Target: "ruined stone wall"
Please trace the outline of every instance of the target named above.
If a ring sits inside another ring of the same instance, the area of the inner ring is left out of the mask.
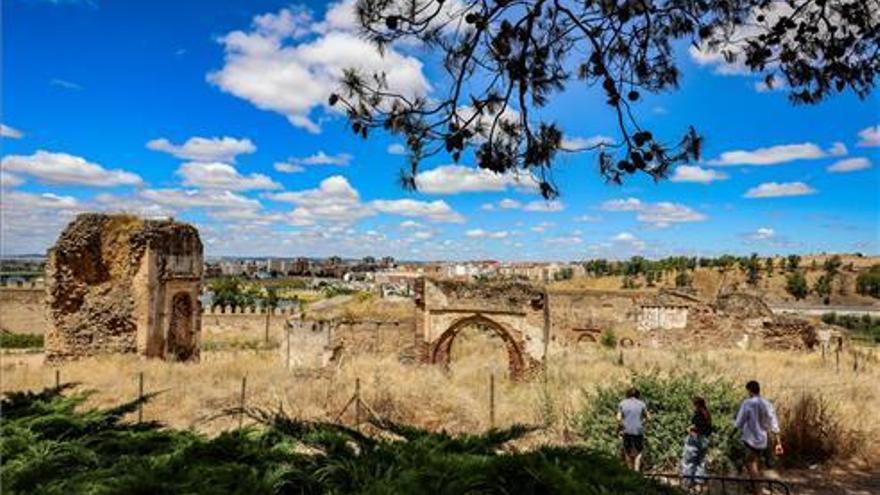
[[[0,331],[7,331],[15,333],[44,334],[49,324],[45,309],[45,299],[46,293],[44,288],[39,289],[19,288],[2,288],[0,292]]]
[[[139,353],[146,356],[185,360],[198,359],[201,323],[198,299],[202,272],[202,245],[195,227],[168,220],[145,220],[129,215],[82,214],[78,216],[62,233],[49,254],[46,270],[46,300],[50,325],[46,333],[46,359],[52,361],[105,353]]]
[[[411,319],[385,321],[351,320],[309,320],[292,319],[288,323],[287,331],[290,339],[290,364],[291,368],[302,367],[320,367],[343,358],[363,354],[398,355],[413,346],[415,334],[415,321]],[[282,340],[280,347],[283,359],[287,359],[287,342]]]
[[[591,291],[557,291],[548,293],[551,330],[551,340],[563,345],[574,342],[585,332],[600,332],[608,329],[618,331],[636,329],[640,301],[654,294],[643,291]]]

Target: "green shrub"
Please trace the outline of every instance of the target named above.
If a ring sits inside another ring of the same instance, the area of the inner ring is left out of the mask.
[[[44,344],[44,336],[36,334],[25,334],[6,332],[0,332],[0,348],[7,349],[19,349],[42,348]]]
[[[249,409],[248,416],[260,425],[209,437],[194,432],[164,428],[155,423],[133,424],[122,421],[125,416],[137,410],[138,401],[108,410],[79,411],[85,396],[62,397],[65,386],[36,393],[14,393],[2,400],[3,421],[0,425],[0,479],[4,494],[143,494],[164,493],[211,494],[451,494],[470,493],[493,494],[570,494],[671,495],[679,492],[630,472],[617,460],[580,447],[542,447],[523,453],[501,453],[503,445],[534,430],[521,426],[474,435],[451,436],[379,421],[373,425],[385,433],[374,438],[340,425],[296,420],[279,413]]]
[[[868,270],[858,275],[856,282],[856,290],[858,294],[869,296],[876,298],[880,298],[880,264],[874,265]]]
[[[621,442],[618,436],[616,415],[618,404],[624,397],[627,389],[634,387],[640,391],[642,399],[647,403],[651,418],[646,425],[646,448],[643,463],[647,468],[676,471],[679,462],[686,431],[692,416],[692,397],[699,396],[706,398],[716,430],[711,439],[711,446],[708,459],[710,468],[715,472],[726,472],[739,463],[742,453],[738,451],[739,443],[731,421],[739,404],[740,392],[731,382],[720,379],[705,379],[694,373],[671,376],[662,376],[656,373],[632,375],[630,380],[601,387],[594,393],[585,392],[584,406],[575,419],[577,431],[584,438],[587,447],[611,455],[620,455]]]
[[[612,329],[607,329],[602,332],[600,339],[600,344],[604,347],[613,349],[617,347],[617,337],[615,331]]]

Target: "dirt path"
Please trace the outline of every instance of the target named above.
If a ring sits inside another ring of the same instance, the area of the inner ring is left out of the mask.
[[[838,468],[794,471],[786,471],[782,477],[793,489],[793,495],[880,495],[880,465],[873,468],[847,469]]]

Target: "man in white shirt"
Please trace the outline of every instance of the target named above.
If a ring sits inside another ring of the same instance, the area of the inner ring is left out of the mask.
[[[646,404],[640,400],[640,394],[637,389],[632,388],[627,391],[626,398],[620,402],[618,407],[617,418],[622,436],[624,455],[627,465],[636,472],[640,471],[641,458],[644,447],[644,422],[648,420],[649,416]]]
[[[775,455],[783,455],[783,448],[779,434],[780,430],[778,417],[772,404],[760,395],[760,384],[756,381],[749,381],[745,386],[750,396],[741,403],[735,419],[735,427],[741,431],[741,439],[746,449],[746,467],[751,477],[759,477],[759,462],[764,456],[769,444],[769,433],[773,433],[775,437]]]

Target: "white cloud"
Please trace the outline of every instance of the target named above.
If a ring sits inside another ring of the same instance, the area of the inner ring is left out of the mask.
[[[296,165],[308,166],[319,165],[345,166],[349,165],[354,156],[346,153],[341,153],[334,155],[329,155],[322,151],[318,151],[317,153],[306,157],[298,158],[290,158],[289,162]]]
[[[620,247],[624,247],[632,250],[639,251],[644,250],[646,246],[645,242],[629,232],[621,232],[611,238],[612,243]]]
[[[210,163],[198,162],[190,162],[182,165],[176,172],[183,180],[183,185],[191,187],[198,187],[206,189],[217,189],[235,191],[279,189],[281,185],[265,175],[255,173],[245,176],[241,174],[230,164],[214,162]]]
[[[602,221],[601,217],[597,215],[592,215],[587,214],[579,216],[573,218],[574,222],[585,223],[596,223]]]
[[[880,125],[869,127],[859,131],[858,135],[860,139],[857,145],[861,147],[875,147],[880,146]]]
[[[489,231],[482,229],[471,229],[466,231],[465,235],[470,238],[479,238],[502,239],[506,238],[511,234],[506,231]]]
[[[421,228],[422,224],[418,222],[411,220],[405,220],[399,224],[399,228],[404,229],[412,229]]]
[[[33,176],[43,182],[53,184],[61,184],[82,185],[100,187],[110,187],[126,185],[139,185],[143,182],[139,176],[133,173],[118,169],[108,170],[97,164],[89,162],[82,158],[64,153],[58,153],[40,150],[29,156],[18,155],[11,155],[4,157],[0,163],[5,170]]]
[[[78,200],[70,196],[64,196],[51,193],[35,194],[17,191],[3,191],[0,195],[0,217],[0,250],[5,253],[43,253],[54,241],[63,227],[78,213],[82,211],[82,206]]]
[[[176,208],[230,208],[257,209],[261,207],[259,201],[228,191],[209,191],[174,189],[148,189],[140,192],[140,198],[161,205]]]
[[[280,162],[276,162],[272,167],[277,171],[285,173],[300,173],[305,171],[305,168],[303,166],[295,164]]]
[[[396,200],[375,200],[369,203],[375,210],[382,213],[398,215],[408,217],[418,217],[434,222],[463,223],[465,218],[452,209],[445,201],[439,200],[428,202],[409,199],[400,199]]]
[[[761,198],[780,197],[810,195],[816,193],[816,190],[802,182],[790,182],[786,183],[768,182],[759,185],[748,190],[743,196],[747,198]]]
[[[600,209],[607,211],[637,211],[643,208],[644,204],[642,201],[636,198],[631,197],[624,199],[619,199],[606,201],[601,204]]]
[[[531,227],[530,230],[537,233],[541,233],[545,232],[548,228],[551,228],[554,224],[551,222],[543,222]]]
[[[390,91],[412,96],[425,96],[431,88],[422,71],[422,62],[389,46],[382,56],[372,44],[358,35],[354,17],[353,1],[334,5],[327,11],[323,22],[317,23],[309,16],[286,8],[274,13],[254,17],[250,31],[233,31],[220,38],[225,54],[223,67],[207,76],[207,80],[224,91],[246,100],[258,107],[285,115],[292,124],[312,132],[320,132],[320,126],[312,116],[314,110],[320,108],[330,110],[327,101],[330,94],[338,88],[343,68],[357,68],[366,74],[385,73]]]
[[[760,166],[773,165],[798,160],[824,158],[827,154],[820,147],[812,143],[802,143],[800,144],[781,145],[751,150],[739,150],[723,152],[719,158],[707,162],[708,164],[717,166],[748,165]]]
[[[682,165],[675,168],[674,174],[669,178],[673,182],[686,182],[706,184],[716,181],[726,180],[729,177],[725,174],[714,170],[703,168],[699,166]]]
[[[4,138],[15,139],[20,139],[25,135],[19,130],[1,123],[0,124],[0,137]]]
[[[780,79],[774,79],[772,86],[768,85],[766,81],[762,79],[762,80],[754,82],[754,88],[756,92],[763,93],[776,91],[780,91],[788,88],[787,84],[784,80]]]
[[[6,170],[0,170],[0,189],[10,189],[18,186],[24,183],[26,181],[20,177],[5,171]]]
[[[146,144],[147,149],[168,153],[178,158],[195,161],[206,162],[234,162],[237,155],[254,153],[257,148],[249,139],[238,139],[230,137],[215,138],[193,137],[181,145],[172,144],[168,139],[164,138],[153,139]]]
[[[612,200],[603,202],[600,207],[603,211],[628,212],[636,212],[636,219],[641,222],[653,224],[656,228],[665,228],[674,223],[684,223],[704,221],[708,218],[705,214],[698,212],[683,204],[668,202],[647,203],[635,198],[631,198]]]
[[[872,167],[872,163],[866,158],[852,158],[840,160],[826,168],[826,171],[833,173],[843,173],[852,172],[869,169]]]
[[[4,194],[4,207],[14,207],[18,209],[34,208],[41,209],[70,209],[79,207],[80,203],[73,196],[63,196],[51,193],[34,194],[16,191],[12,191]]]
[[[387,146],[387,153],[394,155],[406,155],[406,150],[405,146],[399,143],[395,143]]]
[[[537,190],[537,184],[533,177],[527,175],[519,176],[512,173],[498,174],[488,170],[458,165],[446,165],[418,173],[415,179],[417,187],[420,192],[431,194],[454,194],[467,192],[503,191],[510,187],[531,190]]]
[[[603,145],[614,145],[614,140],[607,136],[597,135],[587,138],[574,136],[572,137],[566,137],[562,139],[561,146],[564,150],[575,151],[591,149]]]
[[[296,192],[286,192],[269,194],[267,197],[276,201],[288,202],[307,207],[319,207],[337,205],[347,205],[354,206],[360,204],[360,196],[358,192],[343,175],[334,175],[321,181],[319,188]]]
[[[498,202],[498,207],[505,209],[519,209],[523,207],[522,202],[509,198],[504,198]]]
[[[546,200],[535,200],[527,203],[521,208],[525,211],[534,212],[559,212],[564,210],[565,208],[564,204],[558,200],[544,201]]]
[[[571,246],[581,244],[584,240],[579,236],[574,235],[570,236],[563,236],[543,238],[543,242],[547,244],[561,246]]]
[[[767,227],[761,227],[754,232],[747,235],[748,240],[761,241],[770,240],[776,236],[776,233],[774,229]]]
[[[50,85],[58,87],[69,90],[73,90],[78,91],[83,89],[83,86],[74,82],[58,78],[54,78],[49,81]]]
[[[845,144],[841,142],[834,142],[831,148],[828,149],[828,154],[835,156],[844,156],[849,152]]]

